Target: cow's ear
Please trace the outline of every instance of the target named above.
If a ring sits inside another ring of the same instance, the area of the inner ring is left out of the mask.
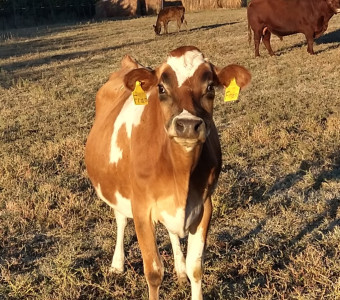
[[[144,91],[147,92],[147,91],[158,83],[158,79],[156,76],[154,71],[146,68],[139,68],[131,71],[125,75],[124,79],[124,83],[127,88],[132,91],[135,87],[136,82],[139,81],[141,82],[141,86]]]
[[[240,88],[243,88],[249,84],[251,80],[251,75],[249,71],[244,67],[239,65],[233,64],[225,67],[221,69],[214,66],[213,65],[218,82],[218,84],[223,86],[228,87],[232,79],[235,79],[237,84]]]

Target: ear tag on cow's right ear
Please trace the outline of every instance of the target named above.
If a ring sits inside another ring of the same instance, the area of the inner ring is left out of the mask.
[[[145,92],[142,88],[141,86],[141,82],[140,81],[136,81],[135,88],[132,93],[135,105],[146,105],[148,104],[148,100]]]
[[[237,84],[235,78],[233,78],[230,83],[228,87],[226,87],[224,100],[225,102],[234,101],[238,100],[238,99],[240,88]]]

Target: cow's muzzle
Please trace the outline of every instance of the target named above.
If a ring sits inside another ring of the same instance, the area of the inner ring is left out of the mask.
[[[170,127],[168,131],[169,136],[175,140],[179,144],[186,148],[188,150],[192,150],[197,144],[204,143],[206,139],[206,134],[207,132],[205,122],[200,118],[192,115],[188,117],[189,116],[183,116],[179,115],[172,120]]]

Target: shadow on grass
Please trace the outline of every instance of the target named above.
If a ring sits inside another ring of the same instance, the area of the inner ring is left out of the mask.
[[[240,22],[227,22],[225,23],[216,24],[210,25],[206,25],[195,28],[190,29],[189,31],[192,32],[203,30],[208,30],[231,25],[237,24]]]
[[[325,44],[339,43],[335,45],[332,45],[326,48],[321,50],[315,51],[315,54],[319,54],[330,50],[340,48],[340,29],[333,31],[322,36],[314,40],[314,43],[318,45]],[[307,41],[302,41],[291,46],[290,46],[278,49],[280,50],[274,51],[275,55],[279,56],[283,54],[291,51],[295,49],[302,48],[302,47],[307,45]]]
[[[34,67],[50,63],[56,61],[70,60],[78,58],[91,56],[122,48],[132,46],[136,46],[154,41],[154,39],[147,40],[143,40],[139,42],[133,42],[120,45],[116,45],[108,47],[92,50],[73,52],[62,54],[54,55],[47,57],[39,59],[28,60],[19,62],[15,62],[1,65],[0,67],[7,71],[14,71],[21,68]],[[26,44],[22,47],[34,48],[36,47],[40,48],[50,46],[48,43],[39,43],[39,45],[34,46]],[[71,44],[68,48],[72,48]],[[52,46],[52,48],[57,46],[50,45]],[[47,50],[51,52],[51,49]],[[36,43],[35,41],[31,43]]]
[[[316,44],[326,44],[340,42],[340,29],[333,31],[323,35],[317,39],[315,41]]]
[[[252,265],[256,265],[268,256],[273,257],[273,264],[272,269],[276,271],[286,269],[292,262],[292,258],[306,248],[306,245],[301,245],[301,241],[307,236],[314,232],[312,239],[317,240],[322,240],[324,236],[333,231],[336,227],[340,226],[340,218],[337,217],[337,212],[340,206],[340,197],[335,197],[327,202],[327,207],[322,213],[316,214],[312,221],[306,223],[302,229],[292,238],[288,240],[284,240],[281,236],[272,236],[273,242],[271,245],[261,245],[256,256],[252,262]],[[240,297],[240,289],[243,296],[246,297],[251,289],[261,287],[265,287],[268,283],[267,274],[259,273],[255,267],[251,267],[245,275],[239,270],[242,266],[238,268],[231,269],[226,272],[223,269],[218,276],[219,278],[227,288],[225,294],[226,298]],[[287,174],[283,179],[279,179],[262,197],[255,197],[252,203],[261,203],[269,201],[272,196],[277,193],[282,193],[292,187],[299,181],[314,167],[322,166],[323,162],[318,161],[314,162],[308,161],[302,161],[299,170],[294,173]],[[340,179],[340,150],[327,157],[333,162],[327,169],[319,172],[315,179],[314,185],[304,191],[307,196],[312,192],[321,189],[323,183],[332,180],[336,180]],[[267,219],[264,219],[253,229],[240,238],[234,240],[231,235],[224,232],[219,238],[228,243],[227,256],[237,255],[240,246],[249,242],[261,232],[267,223]],[[212,290],[206,299],[213,299],[217,296],[215,290]],[[263,190],[263,185],[258,187],[253,187],[257,190]],[[255,280],[249,284],[250,277],[255,278]],[[217,255],[212,259],[219,259]],[[322,226],[327,222],[327,226]],[[316,232],[317,228],[321,228]],[[224,247],[223,252],[226,252]]]

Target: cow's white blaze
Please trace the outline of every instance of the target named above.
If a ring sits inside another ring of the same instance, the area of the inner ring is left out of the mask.
[[[193,51],[188,51],[184,53],[184,55],[177,57],[169,56],[167,60],[167,64],[173,69],[177,77],[178,84],[179,88],[183,83],[186,80],[192,76],[200,65],[205,62],[204,58],[201,52],[200,52],[196,50],[191,50]]]
[[[128,139],[131,138],[131,134],[133,126],[137,126],[140,122],[141,116],[144,110],[145,106],[143,105],[135,105],[132,95],[126,100],[114,124],[113,133],[111,139],[111,145],[109,163],[117,163],[122,157],[122,149],[118,146],[117,141],[119,131],[124,124],[125,126]]]
[[[183,110],[177,117],[188,119],[199,119],[198,117],[194,115],[187,111],[188,110],[183,109]]]

